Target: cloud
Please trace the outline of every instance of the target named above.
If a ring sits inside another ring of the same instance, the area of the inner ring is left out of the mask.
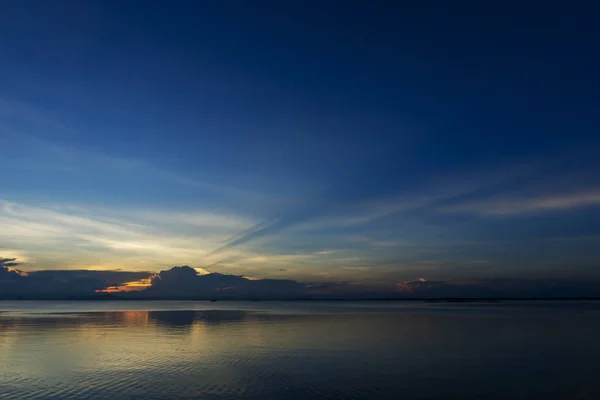
[[[600,206],[600,190],[587,191],[568,193],[559,193],[542,196],[538,196],[514,198],[491,198],[468,202],[442,206],[437,210],[445,212],[467,213],[502,216],[526,214],[532,213],[553,212],[570,210],[578,208],[595,207]]]
[[[0,241],[7,250],[36,257],[42,263],[51,263],[61,268],[76,268],[104,264],[110,269],[122,267],[131,268],[133,264],[147,270],[177,261],[181,258],[196,261],[203,259],[211,261],[206,255],[209,250],[241,228],[251,225],[252,221],[233,215],[212,213],[204,211],[172,212],[163,210],[111,209],[50,204],[43,206],[36,206],[20,203],[0,200]]]
[[[253,276],[276,277],[280,268],[292,269],[294,274],[300,271],[295,267],[341,264],[347,262],[349,255],[337,249],[333,250],[321,246],[317,249],[281,249],[278,245],[252,249],[240,248],[228,249],[224,257],[220,255],[211,255],[210,249],[252,224],[252,220],[234,215],[211,213],[203,211],[175,211],[121,208],[115,209],[63,204],[33,205],[8,201],[0,201],[0,241],[8,253],[36,260],[37,268],[76,269],[114,269],[119,268],[156,271],[167,265],[190,262],[209,270],[218,265],[220,269]]]
[[[386,153],[384,158],[375,157],[365,164],[355,163],[330,185],[308,197],[294,206],[271,215],[212,251],[209,255],[214,256],[232,249],[262,243],[266,238],[281,237],[285,234],[310,235],[320,231],[330,233],[324,240],[332,241],[340,231],[358,232],[381,229],[381,226],[394,221],[393,229],[397,232],[405,229],[413,231],[413,226],[437,225],[448,225],[448,217],[442,224],[438,222],[444,217],[436,210],[446,204],[454,202],[462,202],[465,198],[476,197],[495,188],[509,186],[511,182],[522,178],[524,168],[520,166],[505,168],[496,171],[471,172],[460,175],[450,175],[419,180],[406,176],[405,171],[401,169],[397,154]],[[398,240],[373,240],[373,247],[396,247]]]
[[[420,278],[395,284],[391,282],[370,282],[359,280],[343,282],[335,281],[307,284],[287,279],[263,279],[209,272],[185,266],[177,266],[156,274],[145,272],[75,270],[67,271],[33,271],[28,273],[16,268],[21,264],[14,258],[0,257],[0,299],[45,299],[90,298],[112,293],[124,298],[153,299],[277,299],[310,298],[497,298],[600,297],[600,281],[596,279],[473,279],[460,282],[454,281],[430,280]]]
[[[317,216],[314,210],[308,209],[300,209],[293,213],[281,217],[281,218],[270,221],[264,221],[255,225],[237,237],[234,238],[224,245],[221,246],[209,253],[209,255],[216,255],[226,250],[246,244],[267,236],[275,234],[293,226],[298,223],[308,220]]]
[[[424,278],[419,278],[415,280],[402,282],[396,285],[399,292],[403,292],[413,294],[420,294],[424,292],[430,293],[434,292],[442,287],[446,283],[442,281],[428,281]]]
[[[525,279],[521,278],[505,279],[481,279],[461,283],[441,281],[429,281],[423,278],[397,284],[397,291],[409,296],[425,298],[429,297],[434,298],[525,298],[600,297],[600,281],[596,280],[566,279]]]
[[[196,177],[183,175],[156,165],[146,160],[101,152],[75,146],[61,144],[56,141],[50,141],[31,133],[50,129],[68,136],[78,136],[82,134],[80,130],[69,127],[59,121],[44,111],[20,102],[0,98],[0,116],[14,118],[27,124],[26,131],[15,129],[9,126],[0,125],[0,143],[13,149],[10,155],[10,165],[27,169],[47,169],[67,172],[92,171],[99,168],[104,171],[114,170],[122,174],[129,175],[150,177],[154,180],[162,180],[193,189],[198,189],[229,197],[241,197],[248,201],[266,199],[262,194],[252,191],[238,188],[208,179],[211,176],[205,176],[203,180]]]
[[[186,266],[176,266],[168,270],[162,271],[151,279],[151,286],[143,291],[134,294],[139,297],[160,298],[207,298],[230,299],[235,298],[239,299],[252,298],[293,298],[304,294],[305,285],[292,280],[272,279],[250,279],[240,276],[216,273],[200,274],[193,268]]]
[[[293,228],[300,231],[316,231],[325,229],[346,228],[362,225],[393,214],[414,212],[448,199],[452,198],[472,189],[471,186],[456,185],[458,186],[443,191],[435,190],[409,196],[395,196],[383,198],[371,197],[367,195],[356,197],[356,194],[346,199],[341,193],[336,193],[334,188],[306,202],[301,206],[284,213],[277,218],[262,221],[233,238],[223,245],[208,254],[215,255],[230,249],[254,242],[260,239],[275,235]]]
[[[14,258],[0,258],[0,267],[13,267],[19,265],[20,263],[16,261],[18,259]]]
[[[33,271],[28,273],[16,268],[20,263],[14,258],[6,258],[0,257],[0,298],[7,299],[17,298],[32,299],[80,297],[93,296],[96,290],[101,290],[110,285],[117,285],[130,280],[135,280],[151,275],[146,272],[100,271]]]
[[[16,261],[16,258],[0,258],[0,281],[5,281],[22,280],[27,277],[27,273],[26,273],[15,268],[13,268],[21,264]]]
[[[199,176],[187,176],[183,173],[156,164],[155,160],[134,159],[112,153],[108,154],[86,148],[61,145],[59,140],[51,142],[30,134],[7,129],[0,125],[0,147],[13,149],[0,160],[0,170],[7,172],[0,180],[7,188],[0,195],[4,199],[23,203],[22,198],[49,199],[46,204],[65,206],[69,202],[80,204],[118,204],[117,208],[132,212],[125,218],[145,221],[153,225],[178,226],[184,233],[200,228],[221,232],[227,238],[255,223],[254,217],[247,225],[243,215],[258,215],[262,209],[273,209],[287,201],[283,196],[267,195],[247,189],[231,186],[224,180],[211,175]],[[221,243],[214,243],[209,247],[213,249]],[[169,210],[163,213],[160,208]]]
[[[67,282],[79,279],[93,279],[102,281],[107,285],[120,285],[129,282],[144,279],[151,277],[155,273],[142,271],[141,272],[135,271],[105,270],[43,270],[41,271],[32,271],[28,273],[29,277],[49,280]]]

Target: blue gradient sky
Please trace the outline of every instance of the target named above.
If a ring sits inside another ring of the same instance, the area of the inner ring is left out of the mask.
[[[599,33],[591,10],[547,4],[541,9],[531,3],[440,2],[403,5],[389,2],[235,1],[174,2],[110,1],[3,1],[0,22],[0,256],[19,258],[27,269],[121,269],[157,271],[173,264],[187,264],[218,272],[313,281],[374,282],[503,278],[547,279],[599,277],[600,255],[600,118]]]

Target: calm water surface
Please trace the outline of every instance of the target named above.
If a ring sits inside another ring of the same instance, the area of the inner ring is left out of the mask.
[[[0,302],[0,399],[112,399],[313,399],[600,399],[600,302],[520,302],[482,303],[360,302],[124,302]]]

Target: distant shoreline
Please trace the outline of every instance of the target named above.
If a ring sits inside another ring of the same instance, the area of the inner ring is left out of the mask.
[[[361,301],[373,301],[378,302],[385,301],[396,302],[400,301],[415,302],[438,303],[493,303],[507,301],[600,301],[600,297],[556,297],[540,298],[528,297],[512,298],[508,297],[494,298],[299,298],[293,299],[263,298],[250,298],[242,299],[228,298],[218,299],[196,298],[138,298],[110,296],[111,297],[99,296],[92,296],[88,297],[40,298],[8,298],[0,298],[0,301],[100,301],[176,301],[215,302],[304,302],[338,302]]]

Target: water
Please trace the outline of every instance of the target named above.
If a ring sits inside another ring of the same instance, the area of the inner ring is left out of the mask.
[[[490,303],[354,302],[122,302],[0,302],[0,399],[76,399],[81,400],[104,399],[330,399],[600,399],[600,347],[597,342],[600,331],[600,302],[512,302]]]

